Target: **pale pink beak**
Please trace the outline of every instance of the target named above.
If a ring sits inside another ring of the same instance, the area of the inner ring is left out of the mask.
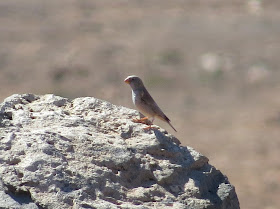
[[[125,83],[130,84],[130,80],[128,78],[124,80]]]

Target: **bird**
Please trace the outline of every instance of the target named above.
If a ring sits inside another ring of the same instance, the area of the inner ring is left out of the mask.
[[[145,117],[138,119],[134,119],[133,121],[135,122],[148,124],[144,122],[150,119],[153,124],[154,119],[157,118],[168,123],[176,133],[178,131],[171,125],[170,120],[163,112],[154,100],[148,91],[145,87],[142,81],[138,76],[132,75],[127,77],[124,81],[125,83],[129,84],[132,90],[132,99],[134,104],[141,114],[142,113]],[[151,123],[150,126],[146,128],[144,129],[151,129]]]

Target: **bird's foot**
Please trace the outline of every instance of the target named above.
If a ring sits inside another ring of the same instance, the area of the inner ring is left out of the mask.
[[[148,125],[152,124],[151,123],[148,119],[148,117],[143,117],[145,118],[135,119],[131,120],[136,123],[140,123]]]
[[[155,129],[159,129],[156,127],[152,127],[151,125],[149,126],[148,126],[142,129],[146,130],[144,131],[149,131]]]

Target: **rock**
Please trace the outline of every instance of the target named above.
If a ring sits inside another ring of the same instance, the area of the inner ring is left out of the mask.
[[[105,101],[89,97],[70,100],[58,96],[50,95],[40,96],[29,94],[14,95],[4,100],[0,107],[0,208],[42,208],[46,209],[69,208],[114,208],[132,208],[141,209],[156,208],[239,209],[239,203],[234,188],[223,174],[208,163],[208,159],[190,147],[179,146],[179,140],[160,128],[148,131],[142,130],[145,125],[133,123],[130,119],[138,117],[138,112],[121,106],[116,106]]]

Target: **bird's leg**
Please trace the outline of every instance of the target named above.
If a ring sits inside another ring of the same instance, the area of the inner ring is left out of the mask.
[[[148,117],[142,117],[144,118],[136,119],[131,120],[136,123],[142,123],[148,125]]]
[[[152,127],[152,126],[154,119],[154,117],[153,117],[150,124],[146,124],[149,125],[143,129],[146,130],[156,129],[158,128]]]

